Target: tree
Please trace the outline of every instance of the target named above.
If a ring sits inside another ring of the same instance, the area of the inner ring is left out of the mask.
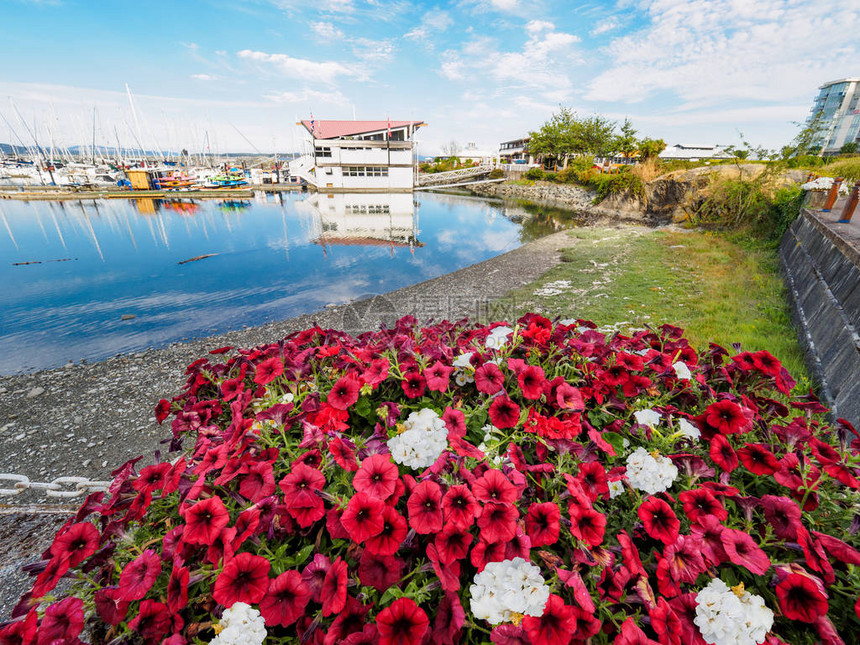
[[[666,147],[664,140],[660,139],[643,138],[639,142],[638,148],[639,146],[640,157],[642,161],[657,157]]]
[[[633,156],[637,149],[637,141],[636,136],[637,132],[633,127],[629,119],[625,118],[624,122],[620,129],[620,133],[616,136],[614,145],[615,151],[621,154],[627,159]]]
[[[855,154],[858,150],[858,144],[855,140],[855,142],[847,142],[841,146],[840,151],[841,154]]]
[[[561,105],[559,112],[553,114],[549,121],[545,122],[539,131],[530,132],[529,151],[537,154],[563,161],[565,165],[569,156],[582,154],[605,155],[613,151],[615,143],[615,122],[599,115],[583,118],[578,117],[574,111]]]
[[[447,156],[453,158],[458,156],[461,149],[459,144],[455,140],[451,140],[448,144],[444,144],[441,146],[441,150],[444,156]]]
[[[616,123],[605,117],[595,115],[578,121],[578,132],[575,141],[574,153],[583,154],[591,154],[595,156],[606,156],[613,153],[617,137],[615,133]]]

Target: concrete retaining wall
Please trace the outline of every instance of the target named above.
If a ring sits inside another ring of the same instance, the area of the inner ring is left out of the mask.
[[[807,361],[813,375],[820,384],[822,393],[836,416],[846,418],[860,429],[860,337],[857,332],[860,327],[860,254],[854,246],[846,242],[818,213],[805,209],[787,231],[780,245],[780,257],[792,305],[794,319],[807,355]]]

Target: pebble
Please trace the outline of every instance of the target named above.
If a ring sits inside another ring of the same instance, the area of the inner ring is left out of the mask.
[[[121,316],[121,320],[125,321],[135,319],[137,316],[133,314],[124,314]]]
[[[33,387],[27,394],[27,398],[34,398],[44,393],[44,388],[40,387]]]

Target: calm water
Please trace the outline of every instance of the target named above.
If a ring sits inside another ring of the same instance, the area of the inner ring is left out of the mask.
[[[473,198],[442,195],[259,195],[254,200],[198,201],[109,200],[72,202],[0,202],[0,373],[7,374],[61,365],[70,360],[98,360],[117,354],[276,320],[413,284],[495,256],[558,227],[559,213],[527,211]]]

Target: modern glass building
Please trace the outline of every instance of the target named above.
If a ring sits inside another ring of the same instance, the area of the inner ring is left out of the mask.
[[[813,145],[819,147],[823,155],[837,154],[844,144],[854,142],[860,143],[860,77],[852,77],[826,83],[819,88],[820,92],[814,102],[807,124],[817,123],[816,133],[813,139]]]

